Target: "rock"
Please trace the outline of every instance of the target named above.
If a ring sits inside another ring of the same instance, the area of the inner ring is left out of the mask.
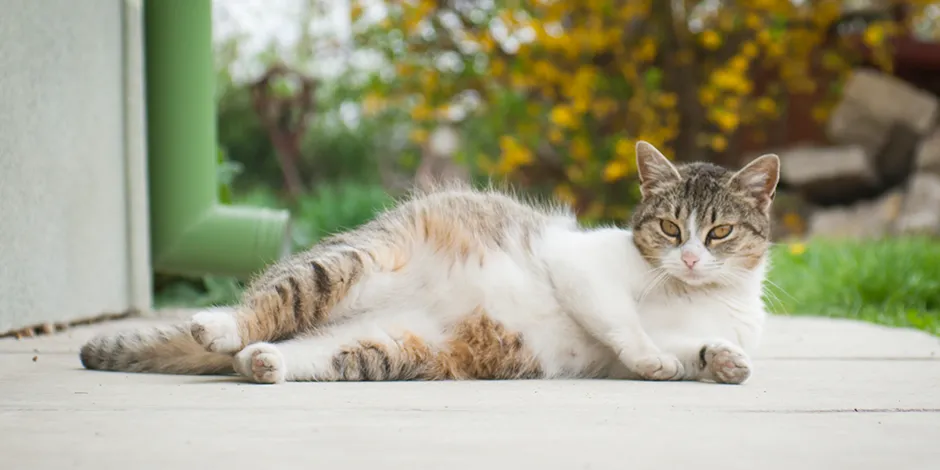
[[[892,128],[892,124],[871,114],[855,101],[843,98],[833,109],[827,123],[826,134],[831,142],[840,145],[860,145],[871,155],[876,155],[887,144]]]
[[[816,210],[809,218],[809,237],[831,238],[873,239],[882,237],[891,233],[893,225],[899,216],[904,199],[903,191],[895,190],[886,193],[877,199],[858,202],[849,206],[823,208]]]
[[[914,175],[910,180],[901,213],[895,225],[895,233],[907,235],[940,235],[940,176],[923,172]]]
[[[780,153],[781,165],[781,180],[789,187],[796,188],[808,201],[824,205],[846,204],[863,198],[874,197],[882,186],[881,180],[876,169],[873,156],[860,145],[846,145],[827,147],[794,147]]]
[[[844,85],[842,100],[851,102],[850,109],[863,113],[885,124],[903,123],[920,135],[924,135],[933,129],[937,118],[938,108],[938,101],[936,97],[893,76],[869,69],[856,69]]]
[[[918,171],[925,172],[929,172],[940,175],[940,127],[933,130],[929,135],[920,142],[916,150],[915,161],[915,167]]]

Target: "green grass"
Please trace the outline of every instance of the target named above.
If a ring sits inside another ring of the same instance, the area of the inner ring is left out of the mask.
[[[774,313],[850,318],[891,326],[913,327],[940,336],[940,242],[924,238],[898,238],[876,241],[815,241],[806,245],[786,246],[775,246],[768,290],[768,305]]]

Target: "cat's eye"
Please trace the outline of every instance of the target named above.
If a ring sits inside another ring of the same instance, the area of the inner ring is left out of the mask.
[[[731,234],[732,230],[732,225],[720,225],[712,228],[708,234],[708,238],[712,240],[718,240],[723,239],[727,237]]]
[[[667,236],[674,237],[678,237],[680,234],[680,230],[678,226],[674,223],[670,221],[666,220],[661,220],[660,223],[661,229]]]

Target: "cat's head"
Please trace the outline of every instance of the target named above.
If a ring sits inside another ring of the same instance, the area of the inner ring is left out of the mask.
[[[640,140],[636,145],[637,161],[641,187],[642,200],[635,210],[631,222],[636,246],[651,265],[692,286],[712,284],[732,284],[743,279],[751,271],[760,265],[770,246],[770,211],[779,177],[779,158],[772,154],[763,155],[736,172],[709,163],[692,163],[675,166],[650,144]]]

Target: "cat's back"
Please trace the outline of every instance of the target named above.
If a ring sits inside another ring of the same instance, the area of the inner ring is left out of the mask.
[[[573,213],[565,206],[523,198],[511,192],[492,189],[479,189],[466,186],[451,186],[431,190],[417,194],[398,208],[396,215],[432,225],[439,223],[448,223],[457,227],[477,231],[484,235],[495,235],[503,230],[520,228],[531,229],[542,227],[553,222],[565,224],[576,224]]]

